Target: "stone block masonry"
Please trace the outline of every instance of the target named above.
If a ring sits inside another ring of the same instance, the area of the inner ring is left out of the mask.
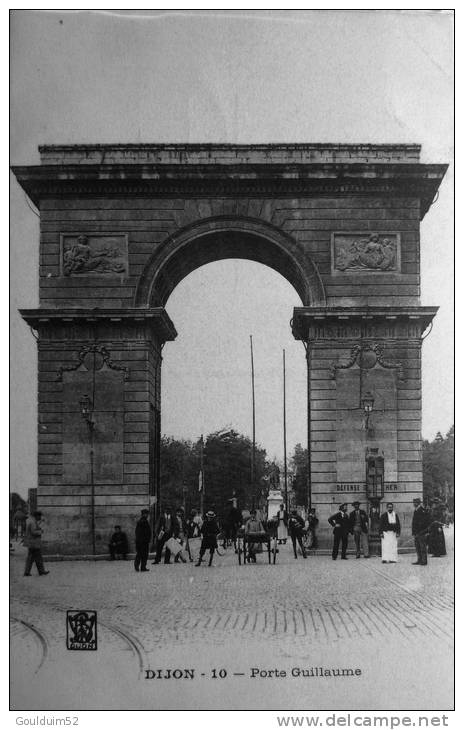
[[[153,522],[162,501],[170,497],[159,492],[160,388],[162,345],[177,335],[164,307],[177,284],[198,266],[226,257],[246,258],[272,267],[294,286],[303,304],[293,312],[293,333],[307,347],[308,367],[311,478],[308,493],[319,512],[322,533],[326,518],[351,491],[367,506],[365,463],[366,451],[376,448],[385,458],[385,495],[393,496],[408,532],[411,498],[421,493],[421,336],[437,310],[420,304],[420,223],[435,196],[447,166],[421,164],[419,145],[339,145],[335,144],[217,145],[82,145],[41,147],[41,165],[13,168],[19,182],[40,211],[40,300],[38,309],[21,312],[26,321],[37,331],[39,340],[38,504],[48,517],[51,552],[103,551],[115,521],[131,532],[141,507],[150,507]],[[361,401],[368,390],[375,399],[369,429],[365,429]],[[91,434],[80,404],[84,394],[89,398],[95,427]]]

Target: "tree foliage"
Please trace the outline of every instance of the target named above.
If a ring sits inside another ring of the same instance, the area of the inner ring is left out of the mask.
[[[250,439],[232,429],[218,431],[207,436],[205,447],[204,468],[205,486],[205,505],[220,514],[228,510],[227,500],[235,496],[240,508],[250,508],[257,500],[262,488],[263,480],[267,473],[266,451],[257,445],[255,449],[254,486],[252,482],[251,466],[252,444]]]
[[[252,444],[251,440],[232,429],[223,429],[208,435],[204,441],[203,458],[204,482],[204,509],[212,509],[219,515],[224,514],[230,505],[227,500],[236,497],[240,508],[250,508],[254,501],[257,506],[258,498],[267,496],[268,477],[270,466],[266,459],[266,451],[258,445],[255,449],[255,485],[251,485],[251,462]],[[161,441],[161,501],[163,509],[168,505],[174,509],[179,506],[185,506],[187,512],[194,508],[199,509],[200,505],[199,476],[201,459],[201,448],[200,441],[195,442],[164,437]]]
[[[163,435],[161,442],[161,464],[160,479],[161,501],[163,508],[170,507],[174,509],[185,504],[186,509],[197,507],[196,494],[198,490],[199,458],[199,447],[190,440],[179,440]]]
[[[212,509],[220,516],[228,510],[228,501],[235,495],[241,509],[264,506],[269,488],[279,488],[279,465],[266,459],[266,450],[257,446],[255,452],[255,484],[251,485],[251,457],[252,445],[251,440],[229,427],[210,434],[205,438],[203,455],[205,492],[204,509]],[[185,506],[186,510],[200,507],[199,477],[200,467],[200,441],[178,440],[163,436],[161,444],[161,506]],[[454,425],[444,437],[439,432],[433,441],[423,440],[423,477],[425,502],[437,497],[447,501],[452,510],[454,503]],[[298,442],[289,461],[289,466],[293,474],[293,488],[296,505],[306,505],[308,470],[307,450]],[[24,501],[15,493],[12,498]]]
[[[428,501],[437,497],[447,502],[452,510],[454,503],[454,424],[449,430],[444,438],[439,431],[433,441],[422,440],[424,500]]]
[[[290,466],[294,474],[293,481],[293,490],[296,504],[302,506],[307,506],[307,500],[308,466],[308,455],[307,448],[302,447],[302,446],[299,442],[295,447],[294,452],[290,460]]]
[[[11,492],[11,509],[12,515],[19,510],[25,514],[29,513],[28,512],[28,508],[27,503],[17,492]]]

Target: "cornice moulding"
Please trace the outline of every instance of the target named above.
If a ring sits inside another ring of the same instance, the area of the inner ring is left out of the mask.
[[[234,165],[208,164],[114,164],[13,166],[12,170],[19,183],[38,208],[42,199],[54,197],[119,196],[156,196],[160,197],[193,196],[252,196],[265,194],[280,197],[302,197],[352,195],[415,197],[421,200],[421,216],[425,215],[433,201],[448,165],[424,165],[417,163],[335,163],[293,164],[272,162],[268,164],[254,164],[242,163]]]

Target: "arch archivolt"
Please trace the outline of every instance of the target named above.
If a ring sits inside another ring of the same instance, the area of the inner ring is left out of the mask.
[[[135,292],[134,303],[136,307],[164,306],[172,291],[183,278],[200,266],[227,258],[244,258],[269,266],[286,278],[295,288],[304,306],[316,305],[324,306],[326,302],[324,287],[316,265],[291,236],[269,223],[249,217],[237,216],[217,216],[192,223],[166,238],[156,249],[148,261],[141,275]]]

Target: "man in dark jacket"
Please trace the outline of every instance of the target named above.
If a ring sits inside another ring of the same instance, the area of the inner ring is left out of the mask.
[[[360,508],[360,501],[356,501],[352,503],[354,510],[349,514],[350,524],[350,532],[353,534],[356,548],[356,558],[360,558],[361,546],[362,546],[364,558],[369,558],[368,528],[369,528],[368,516],[366,512]]]
[[[26,520],[26,528],[24,540],[24,544],[28,549],[25,566],[24,576],[30,576],[32,566],[35,562],[39,575],[46,575],[50,572],[45,570],[41,551],[42,547],[42,535],[43,531],[42,524],[42,513],[39,511],[34,511],[32,515]]]
[[[417,557],[417,561],[412,564],[414,565],[427,565],[427,540],[431,519],[430,515],[421,504],[421,500],[418,498],[413,499],[414,509],[412,520],[412,534],[414,538]]]
[[[444,506],[438,498],[434,498],[430,514],[431,521],[428,542],[428,552],[432,554],[432,557],[440,557],[446,555],[446,546],[443,528],[445,523]]]
[[[157,541],[156,546],[156,554],[155,559],[152,564],[158,564],[161,560],[162,552],[166,542],[172,537],[177,537],[176,532],[178,528],[178,524],[172,512],[170,507],[166,507],[165,511],[160,516],[157,522],[155,533]],[[168,564],[170,562],[171,552],[166,546],[165,551],[164,563]]]
[[[224,547],[226,547],[230,540],[236,550],[236,545],[237,533],[241,525],[242,519],[241,511],[236,507],[232,505],[230,508],[225,520],[224,527]]]
[[[135,569],[138,573],[140,565],[140,572],[148,572],[149,569],[146,566],[149,553],[149,545],[151,537],[151,528],[148,520],[149,510],[143,509],[141,512],[141,517],[137,523],[135,531],[135,538],[136,554],[134,564]]]
[[[340,543],[341,541],[341,559],[347,560],[346,553],[348,540],[348,536],[350,531],[350,520],[347,511],[347,503],[344,503],[339,506],[338,512],[329,517],[328,521],[334,529],[333,530],[333,542],[332,559],[336,560],[338,556],[338,552]]]
[[[110,559],[114,561],[116,554],[122,555],[123,559],[126,560],[128,551],[128,543],[126,534],[121,529],[121,525],[115,525],[115,531],[111,537],[109,545]]]
[[[300,548],[304,559],[307,557],[302,541],[304,526],[304,521],[294,508],[291,512],[288,522],[288,531],[292,542],[294,554],[294,558],[297,559],[297,555],[296,542],[298,542]]]

